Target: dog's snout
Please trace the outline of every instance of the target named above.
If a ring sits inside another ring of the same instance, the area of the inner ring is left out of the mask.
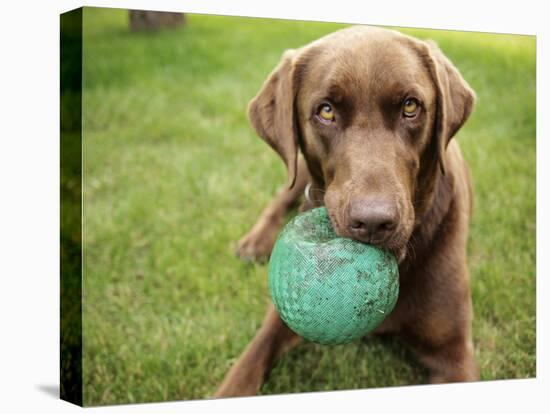
[[[395,231],[398,225],[399,220],[399,216],[396,204],[391,198],[380,197],[361,197],[352,199],[349,206],[349,223],[348,227],[352,237],[360,241],[375,244],[382,244],[388,240]]]

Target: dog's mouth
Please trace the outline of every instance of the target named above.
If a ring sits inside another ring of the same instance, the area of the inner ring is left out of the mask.
[[[395,247],[386,247],[385,249],[391,252],[396,258],[398,262],[399,263],[400,263],[405,259],[407,255],[408,245],[407,243],[402,243]]]
[[[373,238],[362,237],[357,234],[352,232],[349,225],[344,225],[345,221],[341,219],[327,207],[328,214],[335,233],[340,237],[350,238],[361,243],[372,245],[391,253],[396,257],[396,260],[400,263],[406,258],[408,250],[409,231],[406,229],[401,227],[396,229],[392,236],[384,240],[380,240]]]
[[[410,240],[414,226],[414,211],[412,202],[390,191],[376,193],[367,191],[358,191],[354,186],[352,180],[338,186],[328,185],[327,189],[323,194],[322,203],[326,207],[333,229],[338,236],[352,239],[361,243],[372,245],[389,252],[393,254],[399,263],[406,259],[410,246]]]

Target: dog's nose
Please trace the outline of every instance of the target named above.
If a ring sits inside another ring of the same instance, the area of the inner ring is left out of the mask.
[[[388,240],[395,231],[398,225],[399,218],[396,203],[388,197],[359,197],[351,200],[349,210],[349,229],[352,237],[360,241],[375,244],[381,244]]]

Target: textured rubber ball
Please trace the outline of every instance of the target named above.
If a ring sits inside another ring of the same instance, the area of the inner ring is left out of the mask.
[[[325,344],[340,344],[352,341],[365,335],[377,327],[391,312],[397,300],[399,288],[398,266],[395,257],[390,253],[370,245],[337,236],[332,227],[326,209],[322,207],[298,215],[284,227],[275,244],[269,263],[269,291],[274,304],[280,316],[290,329],[309,341]]]

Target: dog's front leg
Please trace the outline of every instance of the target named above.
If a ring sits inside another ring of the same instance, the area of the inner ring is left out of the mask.
[[[268,258],[270,254],[283,221],[286,214],[298,201],[302,195],[307,184],[310,180],[310,175],[303,157],[298,158],[296,182],[292,188],[285,187],[281,189],[275,197],[263,211],[255,224],[249,232],[240,239],[236,253],[240,258],[251,260],[259,260]]]
[[[279,356],[301,342],[302,338],[295,334],[283,323],[272,304],[270,304],[267,314],[260,329],[225,377],[221,385],[213,396],[217,398],[236,396],[247,396],[257,394],[266,376]]]
[[[468,282],[467,268],[464,260],[461,265],[451,266],[453,273],[445,273],[445,269],[440,269],[440,277],[431,284],[419,283],[425,286],[430,286],[430,291],[425,290],[415,298],[423,297],[421,308],[417,298],[416,301],[416,316],[410,319],[406,325],[405,338],[409,340],[420,360],[429,370],[429,383],[443,383],[473,381],[479,380],[479,372],[475,359],[471,333],[472,313],[472,307]]]
[[[438,347],[420,355],[421,361],[429,368],[430,372],[429,380],[431,384],[460,382],[479,381],[479,372],[474,357],[474,352],[472,342],[470,338],[458,337]]]

